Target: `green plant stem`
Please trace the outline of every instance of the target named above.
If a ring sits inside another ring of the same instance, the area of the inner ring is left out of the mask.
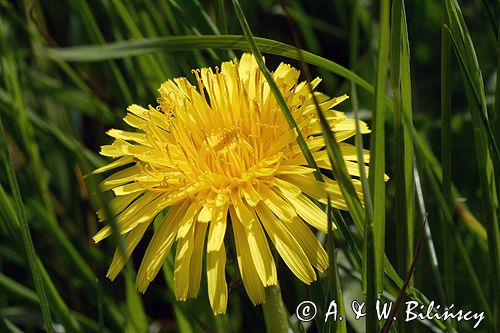
[[[265,301],[262,305],[266,327],[267,333],[288,333],[288,318],[286,309],[283,302],[279,285],[275,286],[270,286],[265,288]]]

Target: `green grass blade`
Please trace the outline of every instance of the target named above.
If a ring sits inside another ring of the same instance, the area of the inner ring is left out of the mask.
[[[94,176],[86,177],[86,183],[89,189],[89,192],[93,194],[99,206],[103,211],[106,221],[108,221],[112,231],[112,237],[117,248],[120,254],[125,261],[126,297],[127,308],[126,325],[132,325],[133,329],[144,327],[145,315],[143,308],[141,299],[129,284],[132,283],[126,279],[135,280],[135,271],[127,255],[125,240],[120,230],[120,226],[117,221],[115,214],[100,188]],[[88,164],[85,160],[81,159],[80,164],[84,172],[88,174],[92,171]]]
[[[383,289],[383,258],[385,246],[385,184],[384,180],[385,164],[385,121],[386,107],[385,103],[386,93],[386,85],[389,51],[389,40],[390,32],[389,28],[390,12],[389,0],[382,0],[380,4],[380,26],[376,73],[374,99],[373,120],[370,147],[370,152],[371,156],[369,180],[373,206],[373,221],[368,221],[373,224],[373,250],[375,253],[375,264],[374,262],[376,276],[372,277],[367,277],[368,280],[375,279],[375,281],[371,281],[371,287],[376,287],[376,293],[381,294]],[[367,325],[367,331],[375,330],[374,322],[373,320],[370,329]],[[367,287],[367,292],[371,288]],[[374,319],[374,313],[372,315]]]
[[[304,41],[305,48],[316,54],[323,54],[319,39],[313,28],[317,28],[321,27],[326,28],[325,33],[335,31],[336,28],[320,20],[314,20],[310,17],[306,15],[303,6],[300,1],[294,0],[287,4],[286,1],[282,1],[285,14],[289,20],[293,19],[297,23],[298,29]],[[335,77],[330,75],[323,69],[318,70],[319,75],[322,79],[322,83],[325,88],[325,91],[335,91],[336,79]]]
[[[449,20],[449,26],[448,30],[452,45],[459,63],[464,83],[468,103],[470,107],[474,133],[474,144],[476,151],[477,163],[479,171],[479,182],[482,194],[482,205],[488,233],[489,257],[491,261],[490,286],[492,288],[493,312],[494,319],[500,317],[500,287],[498,283],[500,279],[500,230],[498,212],[498,190],[496,182],[500,174],[500,155],[487,115],[486,100],[481,72],[472,40],[457,1],[446,1],[445,5],[447,16]],[[500,321],[495,319],[494,327],[497,331],[500,327]]]
[[[328,228],[327,241],[327,251],[329,258],[328,279],[327,290],[326,295],[327,293],[325,308],[328,312],[330,301],[335,300],[337,307],[337,318],[347,318],[346,315],[344,305],[344,300],[340,278],[337,263],[337,258],[334,239],[333,230],[334,222],[330,198],[328,198],[327,207]],[[326,324],[323,332],[332,333],[330,332],[341,333],[347,333],[347,320],[334,320],[330,319]]]
[[[22,243],[22,239],[18,233],[19,227],[18,220],[16,216],[16,211],[9,197],[1,183],[0,184],[0,207],[2,207],[0,214],[1,219],[3,223],[5,231],[5,234],[9,236],[13,240],[17,243]]]
[[[38,216],[42,225],[46,228],[43,232],[51,236],[62,250],[62,251],[72,263],[72,267],[78,272],[78,275],[84,278],[88,284],[94,287],[96,281],[96,277],[94,273],[80,254],[80,253],[76,248],[60,225],[50,221],[51,217],[42,206],[36,202],[28,206],[33,215]]]
[[[141,299],[135,287],[134,277],[130,270],[127,270],[125,274],[125,279],[126,299],[128,314],[130,315],[130,319],[127,323],[127,325],[125,328],[125,332],[146,332],[148,329],[148,325],[146,315],[144,311],[144,307],[142,303]]]
[[[452,150],[451,131],[451,55],[451,50],[449,36],[444,27],[448,22],[446,11],[443,9],[441,40],[441,155],[442,175],[441,186],[445,203],[452,210],[452,203],[451,154]],[[446,215],[441,212],[440,217],[441,224],[444,276],[445,283],[444,288],[447,303],[453,303],[455,298],[454,296],[455,280],[453,272],[454,263],[453,260],[453,240],[451,234],[446,230],[452,221],[446,220]]]
[[[395,196],[395,219],[397,231],[398,267],[401,276],[405,275],[414,257],[414,193],[413,170],[413,146],[411,134],[402,118],[405,117],[411,124],[412,110],[410,68],[410,54],[405,9],[402,0],[397,0],[392,3],[391,54],[391,87],[393,95],[393,120],[395,148],[394,165],[394,181],[396,190],[400,195]]]
[[[475,77],[472,73],[479,68],[476,62],[470,70],[471,65],[466,58],[467,54],[462,49],[462,47],[451,29],[447,26],[444,27],[448,31],[456,56],[461,67],[462,73],[465,79],[465,86],[467,98],[471,107],[471,113],[475,130],[480,136],[477,140],[482,140],[488,148],[483,154],[488,153],[488,158],[490,161],[492,156],[493,167],[500,165],[500,153],[487,116],[486,107],[486,99],[483,86],[482,79]],[[472,49],[472,45],[469,45]]]
[[[27,113],[27,109],[23,87],[20,81],[18,66],[16,60],[16,56],[13,52],[15,49],[15,44],[11,45],[9,42],[14,43],[16,42],[8,40],[8,33],[5,37],[0,39],[0,45],[1,55],[0,62],[7,92],[12,96],[12,104],[17,116],[16,126],[21,136],[21,141],[29,157],[29,168],[32,180],[43,200],[46,207],[52,210],[52,204],[50,197],[46,175],[43,171],[44,168],[42,162],[38,144],[34,138],[34,133],[31,124],[28,120]],[[3,22],[3,18],[0,16],[0,26]]]
[[[444,304],[446,303],[446,298],[440,271],[439,270],[439,264],[435,246],[433,241],[432,234],[429,223],[425,223],[424,228],[427,250],[429,253],[429,259],[431,266],[431,270],[436,283],[437,288],[440,301]],[[421,215],[423,219],[428,217],[428,210],[426,209],[422,186],[418,169],[417,169],[415,165],[414,170],[415,185],[416,191],[416,196]],[[446,321],[446,325],[451,329],[451,325],[450,321]]]
[[[15,280],[1,273],[0,274],[0,287],[2,291],[6,294],[10,294],[23,300],[34,304],[38,304],[38,295],[34,292],[28,288],[21,284]]]
[[[227,34],[228,29],[227,28],[227,23],[225,5],[225,1],[223,0],[216,0],[214,3],[215,8],[216,20],[218,26],[218,30],[223,34]]]
[[[66,303],[61,295],[55,286],[53,281],[49,275],[47,271],[38,257],[36,257],[37,262],[40,269],[42,279],[45,287],[47,291],[47,296],[50,304],[56,317],[67,330],[71,332],[82,332],[81,328],[79,324],[74,317]]]
[[[81,46],[62,48],[46,48],[47,55],[56,59],[72,62],[89,62],[123,58],[151,53],[162,52],[166,51],[170,52],[191,50],[218,49],[235,49],[245,51],[252,51],[244,36],[238,35],[203,36],[185,36],[175,36],[116,42],[100,45]],[[301,51],[302,55],[305,62],[319,67],[353,81],[361,87],[369,92],[373,92],[373,88],[370,83],[363,79],[353,72],[342,66],[332,61],[306,51]],[[264,38],[254,37],[253,39],[261,52],[287,57],[292,59],[299,60],[296,48],[287,44]]]
[[[494,320],[493,312],[486,298],[482,285],[476,272],[472,265],[469,253],[465,248],[462,239],[453,224],[447,226],[449,231],[450,229],[454,237],[455,243],[460,253],[462,260],[464,260],[466,269],[475,291],[475,295],[479,298],[480,303],[486,314],[486,318],[494,325]],[[434,175],[431,171],[427,163],[423,160],[424,170],[427,175],[434,195],[442,213],[446,215],[446,221],[453,221],[452,213],[449,209],[439,188],[439,185]]]
[[[90,7],[87,1],[76,1],[74,2],[70,2],[70,4],[75,10],[79,14],[83,21],[83,27],[87,30],[92,42],[97,44],[101,44],[105,43],[105,39],[98,25]],[[132,95],[124,77],[119,68],[115,62],[109,62],[109,67],[112,74],[116,82],[119,89],[117,89],[122,95],[123,99],[128,103],[132,103]]]
[[[28,261],[30,270],[33,278],[38,296],[40,300],[40,305],[45,328],[49,333],[54,332],[49,303],[42,278],[39,265],[36,259],[37,255],[34,247],[30,232],[29,226],[26,220],[21,195],[10,157],[9,156],[3,124],[0,116],[0,156],[3,164],[6,171],[8,180],[15,200],[15,204],[19,221],[20,221],[20,229],[24,247]]]

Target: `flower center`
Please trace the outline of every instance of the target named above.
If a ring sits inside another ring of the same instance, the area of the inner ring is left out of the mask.
[[[212,131],[211,135],[207,137],[207,142],[208,148],[213,150],[218,153],[227,153],[232,150],[234,150],[238,144],[240,137],[239,128],[236,128],[219,128]]]

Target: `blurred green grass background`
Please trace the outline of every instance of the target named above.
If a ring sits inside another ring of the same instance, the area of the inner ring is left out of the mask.
[[[6,132],[2,142],[2,165],[0,169],[0,331],[113,332],[259,332],[266,329],[261,307],[253,307],[239,281],[234,257],[228,257],[229,305],[227,316],[212,316],[203,285],[198,298],[184,303],[176,303],[172,291],[171,259],[144,296],[136,294],[133,284],[134,264],[138,264],[148,242],[142,241],[129,268],[113,284],[104,277],[117,241],[111,240],[95,246],[91,238],[99,228],[95,211],[109,200],[96,190],[100,178],[89,173],[106,162],[98,155],[99,147],[112,141],[103,133],[111,127],[120,127],[128,104],[155,105],[157,87],[168,78],[183,76],[193,79],[191,68],[213,66],[251,50],[231,1],[164,0],[48,1],[0,1],[0,117]],[[428,222],[407,297],[425,303],[431,300],[487,314],[487,319],[474,331],[471,322],[430,321],[393,324],[393,332],[457,331],[496,332],[500,329],[498,179],[500,167],[496,145],[500,138],[500,90],[497,78],[500,61],[499,1],[492,0],[461,1],[373,1],[369,0],[333,1],[242,1],[241,8],[254,36],[266,38],[255,40],[271,71],[283,60],[301,69],[301,58],[308,63],[312,75],[324,79],[318,89],[332,97],[346,93],[352,97],[339,108],[353,118],[356,114],[385,136],[378,134],[363,138],[363,146],[372,148],[373,159],[377,159],[391,179],[383,188],[372,186],[373,212],[366,211],[367,220],[356,221],[342,211],[346,229],[334,234],[341,293],[345,300],[372,298],[395,300],[412,261],[425,214]],[[334,294],[329,291],[333,278],[330,273],[308,288],[302,284],[280,263],[277,270],[292,331],[376,332],[380,323],[349,320],[341,325],[316,320],[303,327],[293,316],[298,303],[309,298],[324,307]],[[311,53],[297,54],[289,20],[293,20],[303,49]],[[364,237],[363,224],[371,221],[376,242]],[[374,275],[361,268],[367,264],[374,269]]]

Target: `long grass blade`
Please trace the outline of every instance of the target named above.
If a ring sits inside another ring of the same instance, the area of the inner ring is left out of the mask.
[[[383,289],[383,258],[385,246],[385,184],[384,180],[385,164],[385,124],[386,104],[385,106],[387,72],[389,57],[389,40],[390,32],[389,28],[390,12],[390,2],[387,0],[380,1],[380,28],[377,61],[374,98],[373,121],[370,148],[370,152],[371,156],[369,180],[373,206],[373,221],[368,221],[373,224],[373,234],[375,258],[374,267],[376,275],[373,277],[366,277],[368,280],[375,279],[375,283],[370,286],[375,287],[376,293],[381,294]],[[374,321],[373,321],[369,331],[375,330]],[[367,287],[367,292],[370,288],[371,287]]]
[[[391,85],[394,107],[393,119],[395,150],[394,161],[394,181],[397,193],[401,193],[395,197],[395,218],[397,231],[398,269],[402,277],[406,272],[413,259],[414,237],[414,194],[413,171],[413,151],[411,134],[402,118],[407,118],[410,123],[412,118],[411,99],[411,93],[409,47],[406,19],[404,4],[401,0],[396,0],[392,2],[391,54]]]
[[[342,291],[342,287],[339,275],[333,230],[334,222],[330,198],[328,198],[327,205],[328,230],[327,239],[327,247],[329,258],[328,276],[329,276],[327,288],[327,304],[325,304],[325,310],[330,311],[329,306],[334,299],[338,307],[337,312],[338,320],[334,320],[330,319],[322,332],[332,333],[330,332],[341,333],[347,333],[347,327],[346,320],[340,320],[340,318],[346,318],[344,303],[344,299]]]
[[[238,35],[203,36],[172,36],[157,38],[146,38],[139,40],[133,40],[109,43],[105,45],[98,45],[82,46],[62,48],[47,48],[45,51],[47,55],[56,59],[72,62],[89,62],[123,58],[151,53],[163,52],[166,51],[171,52],[191,50],[218,49],[235,49],[245,51],[251,51],[251,48],[244,36]],[[366,81],[353,72],[342,66],[332,61],[306,51],[301,51],[305,62],[325,69],[345,78],[353,81],[361,87],[369,92],[373,92],[373,87]],[[297,49],[290,45],[269,39],[258,37],[254,37],[253,39],[261,52],[271,54],[278,55],[298,60]]]
[[[444,26],[448,24],[448,18],[445,10],[443,10],[442,19],[443,26],[441,33],[441,155],[442,175],[441,186],[445,203],[452,210],[452,203],[451,154],[452,150],[451,131],[451,62],[451,49],[449,36]],[[454,268],[453,259],[453,240],[451,235],[447,230],[451,222],[446,220],[446,215],[441,212],[440,217],[441,225],[444,277],[445,285],[444,285],[446,300],[447,303],[452,304],[455,298],[454,294],[455,280],[453,272]],[[443,0],[443,7],[446,5]]]
[[[38,297],[39,297],[42,316],[44,321],[45,328],[49,333],[54,332],[52,319],[51,317],[50,308],[41,273],[36,258],[36,253],[31,236],[30,229],[25,217],[25,213],[20,191],[9,154],[6,139],[3,123],[0,116],[0,154],[15,201],[15,204],[20,225],[20,229],[24,247],[28,261],[30,270],[34,281]]]
[[[486,100],[482,76],[473,43],[459,6],[456,1],[446,1],[445,6],[449,24],[448,32],[462,72],[466,94],[470,108],[474,132],[474,140],[479,171],[479,180],[483,198],[482,202],[488,233],[489,257],[491,261],[490,285],[492,289],[493,313],[494,318],[500,318],[500,287],[498,283],[500,279],[500,229],[498,213],[498,190],[496,182],[500,174],[500,155],[487,115]],[[500,324],[499,319],[494,320],[494,329],[498,331]]]

